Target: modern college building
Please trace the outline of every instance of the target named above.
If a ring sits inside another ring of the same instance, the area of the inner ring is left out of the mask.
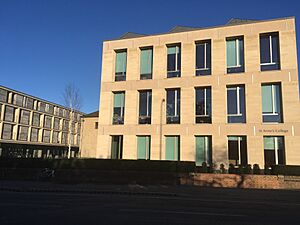
[[[128,33],[116,40],[104,41],[103,46],[99,125],[95,158],[172,160],[195,161],[198,166],[204,162],[218,166],[222,163],[227,166],[231,163],[235,165],[258,164],[262,167],[266,165],[281,164],[300,165],[300,113],[295,26],[295,18],[284,18],[261,21],[240,20],[234,19],[223,26],[204,28],[176,27],[167,33],[152,35],[143,35]]]
[[[0,86],[0,157],[7,158],[62,158],[68,156],[69,144],[71,145],[71,157],[75,157],[79,155],[80,130],[81,130],[80,122],[80,118],[83,114],[81,112],[73,111],[73,112],[68,108],[13,90],[6,87]]]

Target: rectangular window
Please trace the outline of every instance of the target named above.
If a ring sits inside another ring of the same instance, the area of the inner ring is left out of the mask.
[[[244,72],[244,48],[243,37],[235,37],[231,38],[227,38],[226,41],[226,45],[227,63],[227,73],[239,73]]]
[[[116,58],[115,75],[115,81],[125,81],[126,79],[126,74],[127,56],[127,50],[118,50],[120,51],[116,51]]]
[[[165,158],[166,160],[179,161],[180,159],[180,137],[178,136],[167,136],[165,137],[166,143],[166,151]]]
[[[51,122],[52,118],[49,116],[45,116],[44,119],[44,127],[47,128],[51,128]]]
[[[166,119],[167,119],[166,123],[169,124],[179,124],[180,122],[180,89],[168,89],[167,92],[166,112]]]
[[[34,100],[31,98],[26,97],[25,103],[25,107],[29,109],[33,109],[34,105]]]
[[[260,61],[261,71],[276,70],[280,70],[280,61],[279,40],[279,36],[278,31],[274,33],[260,34]]]
[[[3,124],[2,135],[2,139],[6,139],[7,140],[12,139],[12,137],[13,125],[9,124]]]
[[[279,84],[262,84],[262,112],[263,122],[275,122],[282,123],[283,121],[282,106],[281,89],[281,85]]]
[[[40,114],[36,113],[33,113],[32,124],[34,126],[40,126]]]
[[[111,148],[111,159],[122,159],[123,147],[123,136],[121,135],[114,135],[110,137],[112,138]]]
[[[196,104],[195,108],[196,114],[196,123],[210,123],[212,122],[211,115],[211,87],[200,87],[195,89],[196,93]]]
[[[8,106],[7,107],[6,105],[5,110],[4,120],[10,122],[14,122],[15,110],[15,108]]]
[[[272,136],[264,136],[264,156],[265,166],[280,165],[285,165],[285,150],[284,137],[280,136],[276,137]]]
[[[59,122],[60,122],[59,118],[54,118],[54,128],[55,130],[59,130]]]
[[[6,90],[2,89],[0,89],[0,102],[7,102],[8,94],[8,92]]]
[[[248,164],[247,149],[247,145],[246,136],[228,136],[228,156],[229,164],[233,164],[234,166],[241,165],[245,166]]]
[[[167,49],[167,78],[178,77],[182,76],[181,75],[181,46],[179,45],[174,45],[172,46],[168,46]]]
[[[211,165],[212,163],[212,140],[211,136],[198,136],[194,137],[196,138],[196,166],[202,166],[204,162],[207,165]]]
[[[1,118],[2,112],[2,104],[0,104],[0,121],[2,120],[2,116]]]
[[[196,42],[196,76],[205,75],[211,75],[211,40],[204,40],[206,41],[202,41]]]
[[[245,99],[245,92],[244,85],[239,85],[237,86],[227,86],[227,122],[230,123],[245,123],[246,121]]]
[[[50,131],[48,130],[43,130],[43,142],[48,143],[50,143]]]
[[[20,118],[20,123],[22,124],[29,125],[30,113],[30,111],[22,110],[21,109]]]
[[[63,120],[62,127],[63,131],[66,131],[70,128],[68,127],[69,121],[67,120]]]
[[[148,90],[144,91],[139,91],[139,124],[151,124],[151,120],[152,102],[152,92],[151,90]]]
[[[28,137],[28,132],[29,128],[28,127],[20,126],[19,127],[18,136],[18,140],[23,141],[27,141]]]
[[[95,129],[98,129],[98,122],[95,122]],[[80,131],[79,129],[78,132]]]
[[[62,134],[62,144],[67,144],[68,142],[68,133],[64,132]]]
[[[124,115],[125,97],[125,92],[115,92],[114,95],[114,100],[113,117],[113,124],[124,124]]]
[[[148,160],[150,159],[150,155],[151,137],[149,136],[137,136],[137,159],[143,159]]]
[[[34,142],[38,142],[38,129],[36,128],[31,128],[31,134],[30,141]]]
[[[148,79],[152,79],[152,75],[153,55],[153,48],[141,48],[140,61],[140,78],[141,80]]]
[[[46,112],[46,103],[43,102],[39,102],[38,107],[38,111],[42,112]]]
[[[18,106],[23,107],[24,96],[18,94],[14,94],[13,97],[13,104]]]
[[[55,131],[53,133],[52,139],[52,143],[59,143],[59,132]]]

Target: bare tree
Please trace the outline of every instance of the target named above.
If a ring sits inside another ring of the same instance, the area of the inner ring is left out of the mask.
[[[64,105],[70,109],[70,113],[69,117],[70,119],[70,123],[67,125],[68,129],[68,137],[70,138],[67,138],[68,142],[68,158],[72,157],[71,156],[71,138],[73,134],[73,127],[75,116],[75,112],[80,110],[80,109],[82,105],[82,100],[81,98],[79,89],[72,83],[70,83],[66,85],[62,95],[64,103]]]

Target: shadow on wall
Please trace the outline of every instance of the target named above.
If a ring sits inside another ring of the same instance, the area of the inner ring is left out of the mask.
[[[213,167],[215,170],[219,170],[222,163],[225,167],[226,170],[228,167],[228,153],[227,146],[225,145],[213,145],[212,149],[212,153]]]

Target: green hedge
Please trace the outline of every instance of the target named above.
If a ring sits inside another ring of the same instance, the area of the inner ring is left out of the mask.
[[[158,160],[122,160],[100,159],[61,159],[28,159],[20,158],[18,159],[0,159],[0,168],[40,168],[63,169],[80,169],[103,170],[111,170],[134,171],[150,171],[173,172],[195,172],[195,163],[191,162],[164,161]]]

